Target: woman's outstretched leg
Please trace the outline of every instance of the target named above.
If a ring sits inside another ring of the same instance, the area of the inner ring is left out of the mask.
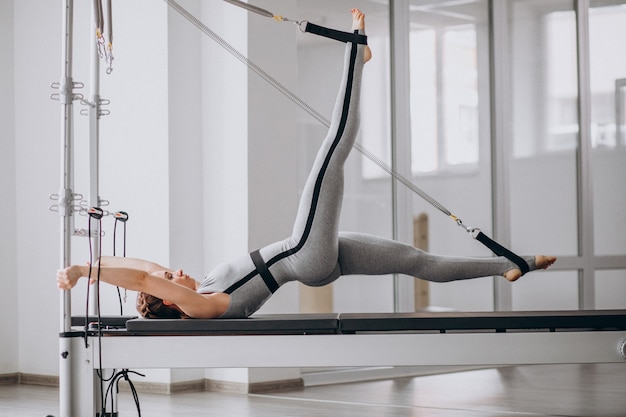
[[[333,274],[329,275],[321,284],[329,283],[341,275],[351,275],[355,274],[370,275],[382,275],[394,273],[399,273],[435,282],[445,282],[489,276],[504,276],[507,280],[514,281],[522,275],[517,265],[503,257],[487,257],[483,258],[440,256],[431,254],[420,250],[410,245],[391,240],[365,234],[355,233],[340,233],[338,265]],[[539,255],[532,257],[525,257],[531,271],[539,269],[547,269],[556,261],[555,257]]]

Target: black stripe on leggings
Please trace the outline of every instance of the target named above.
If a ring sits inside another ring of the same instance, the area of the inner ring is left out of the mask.
[[[304,245],[310,233],[314,219],[323,180],[332,156],[342,137],[344,132],[350,107],[357,51],[357,43],[352,43],[348,77],[344,98],[341,118],[337,133],[321,168],[315,183],[311,207],[303,235],[298,243],[295,247],[276,255],[265,263],[266,268],[285,258],[298,252]],[[230,286],[223,292],[230,294],[262,272],[255,266],[255,270]]]
[[[318,203],[320,193],[324,177],[333,154],[343,135],[347,121],[349,111],[354,75],[354,70],[357,53],[357,46],[354,42],[352,45],[348,77],[344,98],[341,118],[337,133],[316,180],[311,206],[304,232],[300,240],[296,246],[275,256],[266,262],[269,267],[280,260],[298,252],[304,245],[311,231]]]

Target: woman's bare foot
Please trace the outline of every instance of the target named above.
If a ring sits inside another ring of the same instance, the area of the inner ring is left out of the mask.
[[[536,269],[546,269],[550,267],[555,262],[557,258],[553,256],[535,255],[535,261]],[[504,276],[507,280],[511,282],[515,281],[521,277],[522,273],[520,269],[515,268],[505,272]]]
[[[556,257],[552,256],[537,255],[535,258],[535,262],[537,269],[547,269],[552,265],[554,264],[557,259]]]
[[[351,30],[360,30],[358,29],[364,30],[365,22],[364,24],[365,16],[359,9],[353,8],[351,11],[353,20],[352,22],[352,26]],[[372,57],[371,49],[365,44],[364,55],[364,63],[368,62]]]

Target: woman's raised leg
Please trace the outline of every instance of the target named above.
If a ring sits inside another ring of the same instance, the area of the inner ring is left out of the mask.
[[[323,278],[336,266],[338,251],[338,226],[343,196],[344,178],[344,164],[355,142],[359,127],[359,104],[365,49],[366,45],[347,42],[344,57],[344,69],[328,132],[319,150],[304,187],[291,237],[280,243],[281,247],[279,253],[272,256],[271,252],[276,252],[276,247],[262,249],[261,253],[271,271],[277,279],[287,271],[291,271],[291,275],[304,282]],[[364,17],[361,12],[353,9],[353,24],[361,34]]]

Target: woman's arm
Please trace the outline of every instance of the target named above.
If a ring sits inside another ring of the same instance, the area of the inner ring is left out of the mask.
[[[162,266],[153,262],[142,259],[110,256],[102,256],[99,261],[100,266],[115,267],[123,267],[142,270],[148,272],[163,271],[167,271],[172,272],[172,270],[168,268]]]
[[[100,272],[100,280],[107,283],[131,290],[139,291],[143,291],[144,281],[149,274],[147,271],[139,269],[118,267],[108,267],[102,266],[101,268],[85,266],[73,265],[57,272],[57,282],[59,289],[68,290],[74,287],[82,277],[87,277],[91,268],[90,285],[97,280],[98,268]]]
[[[100,266],[100,280],[109,284],[136,291],[145,292],[177,306],[190,317],[197,318],[215,318],[221,316],[228,306],[230,298],[227,294],[219,293],[202,295],[191,289],[175,283],[165,278],[165,270],[157,271],[150,273],[144,270],[124,267]],[[74,287],[82,277],[87,277],[90,267],[74,265],[57,272],[57,284],[60,289],[68,290]],[[90,283],[96,282],[97,277],[97,268],[92,268]]]

